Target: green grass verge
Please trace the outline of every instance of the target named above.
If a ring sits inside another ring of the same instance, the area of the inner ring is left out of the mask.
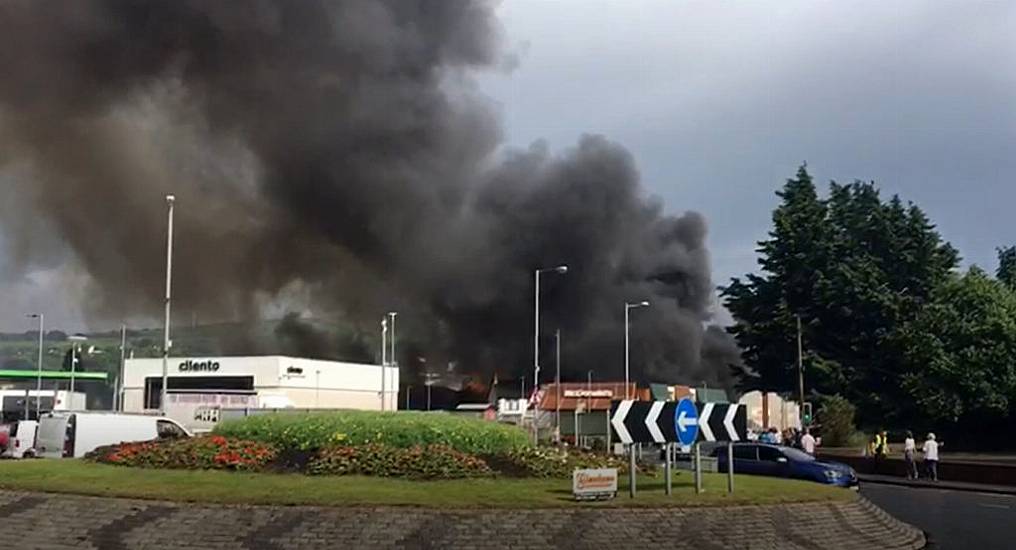
[[[148,499],[236,504],[316,505],[339,506],[372,505],[404,505],[443,508],[527,508],[577,506],[632,506],[649,507],[672,506],[704,506],[850,500],[856,498],[855,492],[807,482],[750,476],[736,476],[734,494],[726,492],[726,475],[706,474],[704,478],[705,493],[695,495],[691,472],[679,472],[675,475],[673,497],[665,496],[662,477],[639,479],[639,495],[633,500],[627,497],[627,479],[622,479],[619,495],[615,501],[599,503],[575,503],[571,498],[571,480],[476,479],[440,481],[419,481],[351,476],[347,477],[308,476],[296,474],[255,474],[215,471],[158,470],[121,467],[89,463],[78,460],[23,460],[0,462],[0,488],[5,489]]]

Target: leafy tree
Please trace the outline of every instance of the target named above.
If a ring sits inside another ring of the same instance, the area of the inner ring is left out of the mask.
[[[922,310],[917,319],[898,334],[900,348],[905,350],[906,371],[901,378],[901,386],[931,428],[945,424],[954,428],[966,426],[985,433],[985,426],[1004,422],[1016,412],[1016,291],[975,267],[960,277],[954,277],[935,292],[934,301]]]
[[[831,184],[828,199],[820,199],[804,165],[777,195],[783,200],[773,214],[773,228],[768,239],[759,243],[761,274],[747,274],[743,280],[736,278],[721,292],[737,323],[730,329],[742,347],[745,364],[758,375],[745,381],[746,387],[797,394],[795,315],[802,317],[807,386],[819,394],[839,394],[861,406],[867,422],[890,420],[899,413],[898,400],[904,396],[898,382],[904,364],[901,350],[891,336],[916,317],[934,290],[946,281],[959,260],[954,248],[943,242],[924,213],[914,205],[905,205],[897,196],[883,202],[875,183]]]
[[[999,264],[996,273],[997,278],[1011,288],[1016,289],[1016,245],[997,249]]]
[[[745,380],[746,388],[789,391],[796,387],[796,325],[795,312],[808,311],[811,304],[811,291],[822,280],[824,267],[828,262],[830,240],[827,230],[825,205],[819,199],[813,181],[805,166],[801,166],[794,179],[788,179],[782,191],[776,193],[783,201],[773,214],[773,226],[768,239],[759,243],[759,263],[766,275],[747,274],[744,281],[736,277],[723,291],[727,306],[738,322],[730,330],[740,345],[746,364],[756,375]]]
[[[833,447],[848,446],[856,428],[854,422],[856,407],[844,398],[838,395],[832,395],[823,399],[817,418],[822,427],[824,444]]]

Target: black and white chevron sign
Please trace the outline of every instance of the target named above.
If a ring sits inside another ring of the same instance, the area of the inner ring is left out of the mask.
[[[625,400],[613,403],[610,415],[610,424],[619,442],[627,444],[634,443],[674,443],[679,442],[675,425],[677,402]],[[744,405],[717,403],[698,404],[699,416],[699,439],[705,441],[740,441],[746,438],[746,410]]]
[[[719,403],[706,403],[699,406],[699,427],[700,439],[708,442],[721,441],[738,441],[746,438],[746,410],[743,405]]]

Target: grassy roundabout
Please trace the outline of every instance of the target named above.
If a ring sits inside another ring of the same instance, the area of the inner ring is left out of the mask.
[[[255,416],[219,425],[212,436],[101,446],[81,460],[32,460],[0,462],[0,488],[4,489],[152,499],[240,504],[317,505],[347,506],[368,505],[402,505],[447,508],[527,508],[577,506],[571,496],[571,475],[575,468],[618,467],[621,497],[612,503],[583,506],[688,506],[826,501],[856,498],[849,491],[800,482],[738,475],[735,494],[727,495],[725,475],[705,475],[706,493],[696,496],[689,472],[677,474],[672,498],[664,495],[662,476],[641,469],[640,496],[634,500],[626,498],[626,461],[598,454],[532,446],[520,428],[442,414],[333,411]]]
[[[705,474],[705,493],[694,495],[691,473],[682,471],[675,476],[673,497],[664,496],[662,477],[639,479],[639,496],[633,500],[627,498],[627,484],[622,475],[619,497],[615,501],[599,503],[576,503],[571,500],[571,481],[567,479],[469,479],[426,481],[355,476],[307,476],[299,474],[252,473],[202,470],[168,470],[118,467],[75,460],[24,460],[0,462],[0,489],[65,493],[100,496],[232,504],[316,505],[337,506],[386,505],[449,508],[528,508],[574,506],[620,506],[624,507],[703,506],[849,500],[856,498],[853,492],[812,483],[750,476],[735,476],[735,494],[726,493],[726,476],[721,474]]]

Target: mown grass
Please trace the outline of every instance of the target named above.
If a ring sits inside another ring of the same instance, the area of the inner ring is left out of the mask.
[[[794,502],[851,500],[857,496],[851,491],[807,482],[750,476],[736,476],[734,494],[726,492],[726,475],[704,474],[704,494],[695,495],[692,476],[689,472],[676,472],[672,497],[665,496],[662,476],[639,478],[637,499],[628,498],[626,480],[622,477],[617,500],[598,503],[576,503],[571,499],[571,480],[517,479],[484,479],[421,481],[353,476],[334,477],[293,474],[257,474],[217,471],[192,471],[125,468],[67,459],[63,460],[28,460],[0,462],[0,489],[178,501],[247,504],[350,506],[373,505],[418,506],[441,508],[527,508],[589,506],[630,507],[752,505]]]

